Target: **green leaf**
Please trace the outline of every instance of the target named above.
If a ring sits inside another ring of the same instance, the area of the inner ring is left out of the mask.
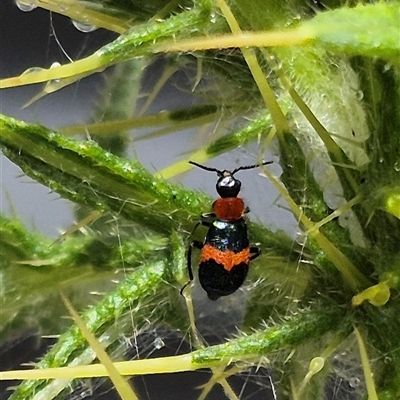
[[[353,8],[345,7],[325,12],[321,12],[315,18],[303,24],[303,28],[310,28],[317,43],[329,50],[339,54],[344,53],[352,55],[359,55],[383,58],[398,63],[400,62],[400,35],[399,31],[400,21],[400,4],[395,0],[394,2],[380,2],[366,5],[360,4]]]

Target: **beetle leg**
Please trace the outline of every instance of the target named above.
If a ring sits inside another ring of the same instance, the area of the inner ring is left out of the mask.
[[[214,212],[210,212],[206,213],[202,213],[201,215],[201,218],[202,222],[208,222],[204,220],[206,220],[213,219],[211,218],[216,218],[216,216]]]
[[[189,279],[180,290],[180,294],[182,295],[185,288],[193,281],[194,277],[193,273],[191,260],[192,256],[192,251],[193,247],[194,247],[200,250],[203,248],[203,243],[199,241],[195,240],[190,243],[187,254],[187,267],[188,271]],[[211,212],[209,213],[205,213],[201,214],[201,218],[199,222],[197,222],[192,231],[190,236],[193,236],[195,232],[200,225],[204,226],[209,227],[211,226],[210,219],[215,217],[215,213]]]
[[[193,281],[194,277],[193,273],[191,260],[192,256],[192,251],[193,247],[194,247],[200,250],[203,248],[203,243],[198,241],[192,241],[188,249],[187,256],[187,267],[188,271],[189,279],[180,290],[180,294],[183,295],[183,290]],[[200,222],[194,227],[197,228],[197,226],[201,224],[201,222]]]
[[[201,218],[199,222],[197,222],[193,228],[191,234],[190,232],[190,236],[193,236],[197,229],[200,225],[208,227],[212,226],[209,220],[210,218],[214,218],[216,214],[212,213],[205,213],[201,215]]]
[[[187,255],[187,264],[189,276],[189,282],[193,280],[194,278],[194,277],[191,264],[192,252],[193,247],[194,247],[200,250],[203,248],[203,243],[202,243],[198,241],[192,241],[190,244]]]
[[[256,258],[261,254],[261,250],[257,247],[256,247],[252,246],[254,247],[250,247],[250,251],[251,257],[250,255],[250,260],[254,260]]]

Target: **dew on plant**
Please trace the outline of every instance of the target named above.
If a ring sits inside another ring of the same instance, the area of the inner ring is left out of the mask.
[[[35,74],[35,73],[44,71],[46,69],[39,67],[32,67],[27,69],[20,75],[24,75]]]
[[[155,349],[159,350],[160,349],[164,347],[165,345],[164,341],[159,337],[158,337],[154,340],[153,344]]]
[[[363,99],[364,95],[364,93],[360,90],[358,90],[355,95],[356,99],[360,101],[361,100]]]
[[[94,31],[98,28],[96,26],[92,24],[87,22],[74,20],[72,19],[71,21],[75,28],[80,31],[84,33],[89,33]]]
[[[22,11],[25,12],[29,12],[37,8],[36,0],[16,0],[15,3],[18,8]]]
[[[279,70],[281,69],[283,65],[281,61],[280,61],[278,57],[272,55],[268,57],[269,63],[272,69],[275,70]]]
[[[352,377],[351,379],[350,377],[349,383],[350,387],[355,388],[357,388],[360,384],[360,379],[357,377]]]
[[[60,67],[62,65],[58,62],[53,62],[50,67],[50,69],[52,69]],[[55,79],[53,80],[48,82],[46,85],[51,85],[53,83],[54,85],[54,83],[58,84],[61,80],[62,79]]]

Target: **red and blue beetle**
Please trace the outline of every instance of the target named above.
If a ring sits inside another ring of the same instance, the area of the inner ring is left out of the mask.
[[[193,279],[193,274],[191,262],[193,248],[201,249],[201,254],[198,274],[200,283],[207,294],[209,299],[216,300],[220,297],[229,295],[236,291],[243,283],[247,275],[250,261],[254,259],[260,255],[260,248],[249,245],[247,227],[244,215],[249,212],[249,208],[245,206],[243,201],[238,195],[241,188],[241,182],[233,176],[238,172],[251,169],[272,163],[272,161],[264,162],[259,164],[238,167],[232,171],[207,167],[192,161],[188,162],[207,171],[216,172],[218,176],[216,188],[220,198],[214,201],[211,213],[201,214],[201,221],[194,226],[193,233],[199,225],[208,226],[208,231],[203,243],[195,240],[190,243],[187,255],[187,265],[189,276],[189,284]],[[186,284],[181,291],[185,288]]]

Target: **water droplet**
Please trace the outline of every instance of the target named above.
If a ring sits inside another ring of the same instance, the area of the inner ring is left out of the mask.
[[[26,75],[36,73],[44,70],[43,68],[37,67],[33,67],[29,68],[22,73],[21,76],[24,75]]]
[[[390,63],[386,63],[383,69],[383,71],[384,73],[388,71],[392,68],[392,65]]]
[[[398,161],[394,164],[394,168],[396,172],[400,172],[400,160]]]
[[[34,0],[16,0],[15,3],[18,8],[22,11],[25,12],[29,12],[37,8],[36,1]]]
[[[359,101],[363,99],[364,95],[363,91],[359,90],[355,93],[355,96],[356,100],[360,100]]]
[[[216,23],[217,19],[217,17],[216,12],[215,14],[214,12],[210,14],[210,22],[212,23]]]
[[[270,56],[269,58],[270,66],[273,70],[278,70],[282,68],[282,63],[278,58],[274,56]]]
[[[50,69],[57,68],[61,66],[62,65],[58,62],[53,62],[50,67]],[[49,81],[50,84],[50,82],[53,83],[58,83],[62,80],[60,79],[56,79]]]
[[[323,357],[314,357],[310,362],[309,369],[310,373],[311,371],[313,375],[321,371],[324,366],[324,361],[325,361]]]
[[[97,29],[97,27],[87,22],[83,21],[81,21],[71,20],[76,29],[84,33],[88,33],[93,31]]]
[[[153,343],[154,347],[158,350],[164,347],[165,345],[165,344],[161,338],[159,337],[155,338],[155,339]]]
[[[350,387],[355,388],[359,386],[360,384],[360,379],[356,377],[352,377],[354,378],[350,378],[349,383]]]

